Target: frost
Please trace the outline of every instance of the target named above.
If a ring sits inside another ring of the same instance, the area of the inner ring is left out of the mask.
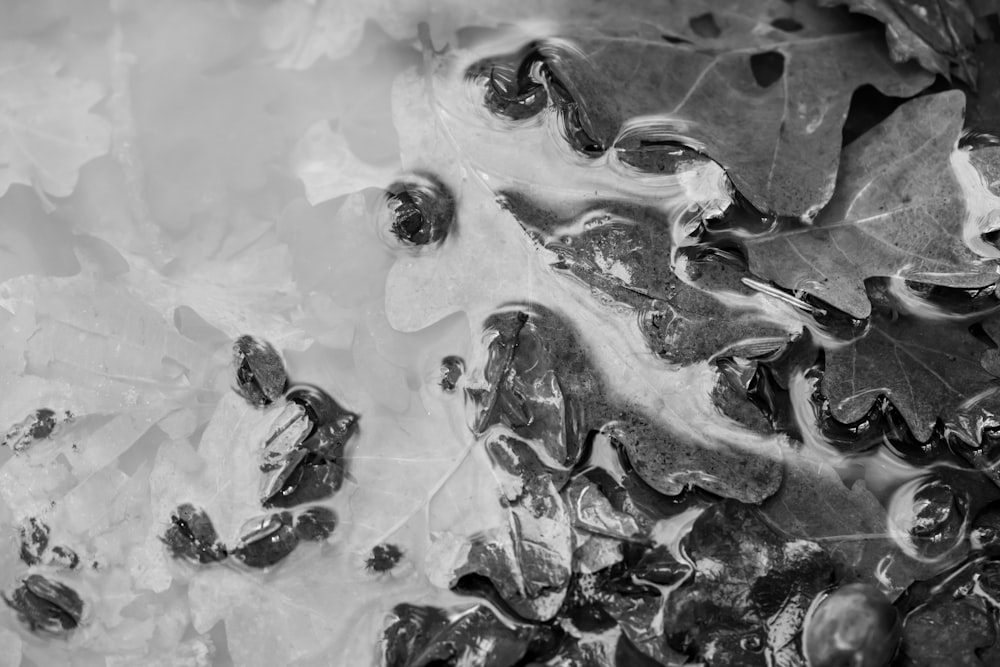
[[[103,98],[101,87],[96,83],[58,77],[62,65],[49,55],[30,44],[19,42],[0,42],[0,197],[15,183],[33,186],[39,193],[62,197],[71,194],[76,184],[80,167],[109,150],[110,126],[106,120],[89,110]]]
[[[355,156],[343,135],[332,130],[328,122],[320,121],[311,126],[296,145],[293,155],[294,171],[305,187],[307,201],[313,205],[370,187],[386,187],[398,170],[397,165],[379,166],[368,164]]]

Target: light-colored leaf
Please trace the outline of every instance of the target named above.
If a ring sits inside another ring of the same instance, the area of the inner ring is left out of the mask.
[[[103,92],[99,84],[58,76],[63,66],[47,53],[28,43],[2,41],[0,45],[0,197],[15,183],[33,186],[38,192],[59,197],[70,195],[76,184],[80,167],[109,150],[110,126],[105,119],[91,112],[91,108],[103,98]]]

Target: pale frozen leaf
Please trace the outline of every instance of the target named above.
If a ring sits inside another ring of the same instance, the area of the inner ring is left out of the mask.
[[[505,22],[523,21],[526,17],[554,19],[568,14],[571,4],[563,0],[545,2],[541,0],[488,0],[469,3],[458,0],[375,0],[362,4],[345,0],[282,0],[270,8],[262,24],[261,37],[266,46],[279,54],[279,66],[295,70],[307,69],[322,57],[336,60],[351,55],[361,42],[365,23],[370,20],[375,21],[394,39],[416,39],[418,23],[428,22],[432,39],[440,47],[454,40],[456,30],[466,26],[495,26]]]
[[[296,145],[292,157],[294,171],[305,187],[307,201],[313,205],[370,187],[386,187],[399,169],[395,165],[379,166],[366,163],[355,156],[343,135],[334,131],[326,121],[319,121],[310,127]]]
[[[83,275],[67,279],[23,277],[0,284],[0,303],[15,315],[5,326],[9,345],[0,356],[0,385],[12,387],[0,409],[0,423],[7,427],[41,406],[81,414],[105,412],[144,406],[166,406],[172,401],[184,401],[194,389],[202,385],[211,362],[211,352],[182,337],[175,328],[133,292],[110,284],[101,284]]]
[[[0,196],[14,183],[33,186],[38,192],[60,197],[70,195],[76,185],[79,167],[108,151],[110,127],[106,120],[89,110],[103,98],[101,87],[95,83],[60,77],[61,64],[32,45],[19,42],[0,42]]]
[[[249,332],[266,339],[279,348],[305,349],[310,339],[290,321],[290,311],[297,305],[298,291],[291,275],[288,248],[283,244],[261,243],[230,256],[197,263],[165,275],[138,258],[125,278],[133,292],[165,318],[172,318],[175,310],[183,305],[189,307],[232,340]]]

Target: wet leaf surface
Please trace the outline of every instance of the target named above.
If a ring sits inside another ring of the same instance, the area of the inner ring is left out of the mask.
[[[505,192],[504,204],[523,226],[550,239],[544,246],[556,255],[555,266],[569,277],[579,278],[621,303],[635,307],[650,347],[657,355],[672,363],[687,364],[719,356],[747,351],[754,356],[780,349],[791,336],[801,330],[801,324],[788,310],[740,281],[749,276],[739,262],[716,256],[699,257],[697,251],[675,253],[678,235],[684,233],[661,211],[614,202],[586,202],[584,206],[549,208],[542,202],[533,201],[523,192]]]
[[[825,0],[820,4],[827,5],[846,4],[850,10],[872,16],[886,25],[886,38],[894,60],[898,62],[914,59],[929,71],[947,76],[955,75],[969,82],[975,81],[976,70],[971,52],[975,44],[975,22],[974,3],[963,0],[947,0],[943,2],[906,2],[895,0]]]
[[[908,666],[941,665],[959,667],[989,665],[998,655],[998,632],[996,618],[997,565],[995,561],[977,559],[945,578],[940,578],[917,586],[897,604],[905,617],[903,628],[903,643],[900,651],[901,663]]]
[[[962,240],[965,233],[967,205],[960,184],[949,163],[960,133],[965,97],[955,90],[914,99],[901,106],[891,116],[845,149],[834,198],[811,225],[793,226],[746,240],[751,272],[794,290],[803,290],[858,318],[867,318],[871,309],[862,284],[866,278],[895,275],[922,282],[954,287],[984,287],[996,280],[995,264],[976,256]]]
[[[729,502],[711,507],[694,522],[686,542],[686,552],[694,566],[693,578],[669,594],[664,609],[664,623],[671,646],[697,659],[710,659],[713,665],[763,665],[795,659],[799,654],[797,636],[806,610],[815,595],[830,585],[834,576],[833,563],[818,544],[803,540],[785,541],[753,515],[753,511],[736,503]]]
[[[857,422],[868,412],[877,396],[886,396],[900,412],[916,438],[921,441],[928,441],[936,422],[941,419],[951,428],[961,428],[962,418],[975,422],[975,415],[995,414],[995,369],[983,363],[984,356],[996,348],[971,333],[969,328],[977,322],[977,317],[930,322],[922,321],[902,309],[902,305],[881,286],[873,285],[869,290],[874,306],[869,330],[860,338],[845,347],[828,351],[821,391],[829,398],[833,415],[843,423]],[[967,435],[971,442],[979,442],[979,433]]]
[[[606,150],[672,142],[692,145],[726,167],[737,189],[760,209],[788,216],[811,218],[831,198],[839,157],[840,130],[854,89],[868,83],[891,95],[909,96],[930,83],[930,78],[914,69],[894,66],[877,38],[863,25],[859,30],[841,13],[806,7],[792,16],[786,3],[759,0],[748,4],[683,2],[658,10],[645,9],[641,25],[630,24],[628,12],[620,9],[605,17],[597,31],[592,23],[578,33],[560,35],[572,39],[572,50],[553,42],[544,61],[569,98],[559,101],[579,117],[567,124],[581,129],[571,140],[577,150],[600,153]],[[729,130],[737,112],[743,130],[735,138]],[[840,55],[836,70],[825,56],[832,49]]]

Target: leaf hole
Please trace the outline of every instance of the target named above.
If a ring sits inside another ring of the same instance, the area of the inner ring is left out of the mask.
[[[792,18],[788,17],[782,17],[772,20],[771,25],[777,29],[786,32],[797,32],[803,29],[804,25]]]
[[[712,12],[708,12],[689,19],[689,25],[692,31],[698,36],[703,38],[712,39],[719,37],[721,34],[721,30],[718,25]]]
[[[751,71],[756,82],[761,88],[768,88],[782,78],[784,71],[784,65],[785,59],[784,55],[776,51],[769,51],[767,52],[755,54],[750,57],[750,63]]]
[[[661,34],[661,38],[666,42],[672,44],[691,44],[690,40],[685,39],[677,36],[667,34],[663,33],[665,34]]]

